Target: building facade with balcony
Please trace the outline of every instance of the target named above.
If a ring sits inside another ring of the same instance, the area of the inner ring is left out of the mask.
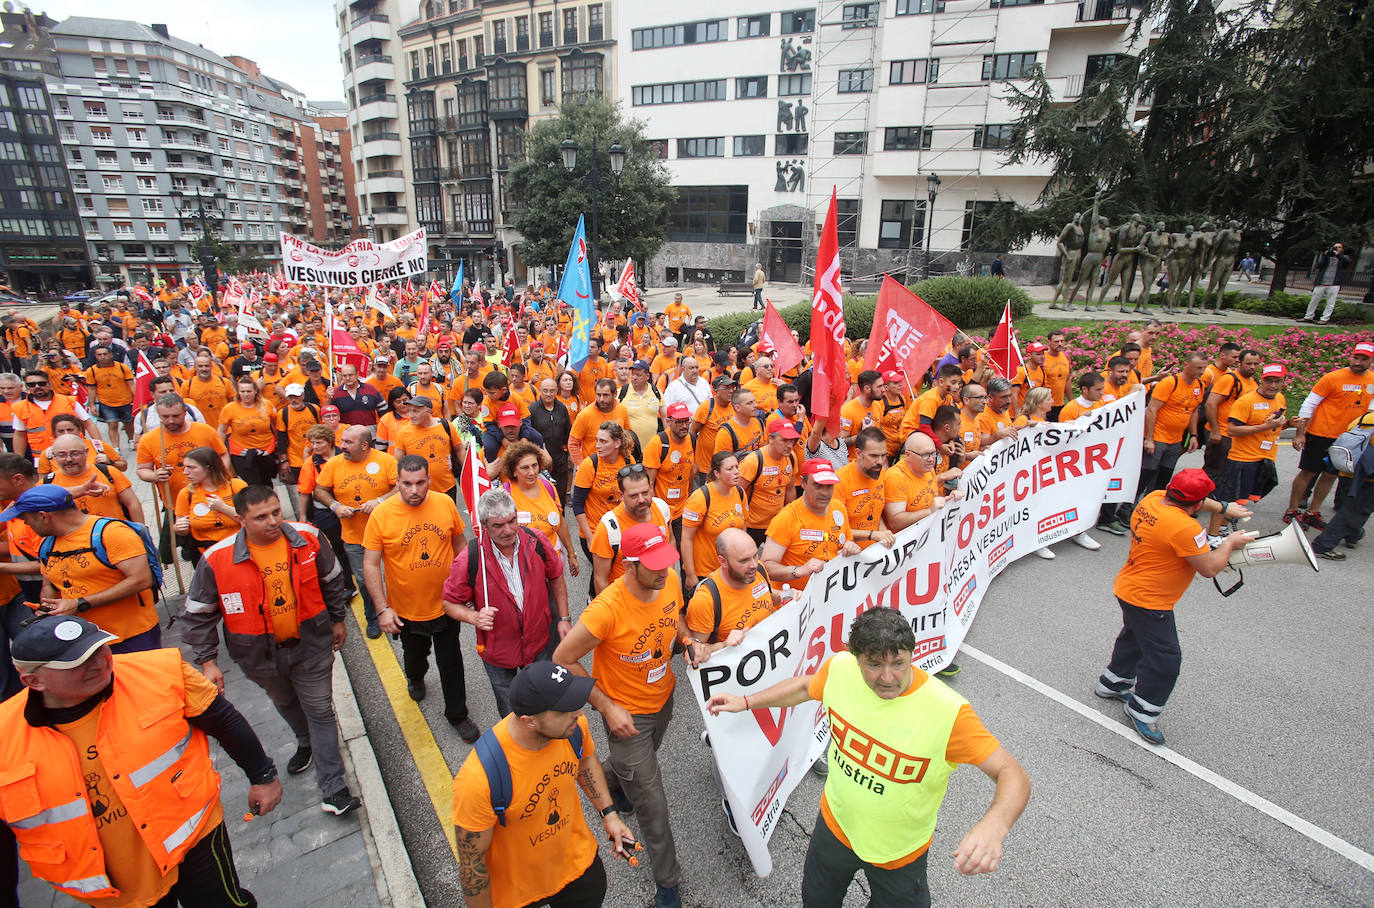
[[[45,79],[56,74],[56,62],[49,30],[57,22],[26,10],[0,13],[0,173],[0,280],[19,293],[70,291],[90,286],[93,276],[69,175],[63,163],[63,152]]]
[[[280,258],[279,232],[308,224],[287,201],[292,169],[280,151],[280,124],[310,122],[291,101],[263,89],[265,83],[212,51],[170,35],[165,26],[73,16],[52,29],[59,75],[48,77],[65,160],[72,177],[84,234],[101,279],[108,284],[126,281],[187,280],[200,272],[200,228],[194,220],[181,221],[171,193],[226,195],[219,236],[240,254],[261,256],[270,263]]]
[[[516,252],[520,237],[510,223],[515,204],[505,188],[510,166],[524,157],[525,131],[537,120],[557,115],[564,100],[607,93],[615,85],[615,40],[611,29],[612,3],[542,0],[450,0],[446,3],[421,3],[420,17],[400,28],[407,137],[416,226],[424,226],[430,239],[430,261],[435,271],[450,280],[461,260],[466,277],[494,284],[510,276],[519,286],[533,277]]]
[[[887,272],[905,279],[984,268],[996,252],[1006,252],[1007,273],[1023,281],[1049,283],[1057,267],[1054,245],[1037,242],[1017,251],[974,248],[973,229],[1001,200],[1034,203],[1051,173],[1047,163],[1005,164],[999,153],[1013,134],[1008,84],[1041,65],[1059,97],[1072,100],[1099,71],[1125,53],[1132,8],[1115,0],[878,0],[874,2],[827,2],[788,9],[709,0],[689,10],[658,0],[623,5],[616,32],[623,50],[616,88],[628,116],[642,119],[680,194],[671,216],[667,243],[646,269],[650,284],[747,280],[757,261],[774,282],[809,282],[817,236],[834,186],[838,198],[840,242],[845,273],[865,279]]]
[[[398,24],[414,16],[414,0],[335,0],[334,9],[344,81],[355,194],[358,200],[358,215],[354,218],[355,235],[369,235],[381,241],[393,240],[417,227],[413,196],[406,176],[410,170],[410,155],[403,95],[403,77]]]

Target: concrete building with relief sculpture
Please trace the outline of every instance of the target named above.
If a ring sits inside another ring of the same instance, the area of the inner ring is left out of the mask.
[[[1024,3],[1011,0],[884,0],[880,2],[830,2],[794,7],[709,0],[688,6],[656,0],[620,5],[615,30],[619,45],[616,92],[627,115],[643,120],[679,191],[664,248],[646,267],[648,285],[749,280],[758,261],[772,282],[809,282],[817,234],[835,186],[843,267],[849,276],[866,279],[887,272],[913,281],[923,275],[982,271],[997,252],[1006,252],[1007,275],[1022,282],[1049,283],[1056,270],[1054,243],[1037,242],[1018,250],[977,249],[969,241],[975,225],[1002,198],[1032,204],[1050,176],[1048,164],[1004,164],[998,153],[1010,137],[1013,119],[1005,82],[1042,65],[1058,98],[1071,100],[1123,51],[1133,12],[1129,5],[1108,0]]]

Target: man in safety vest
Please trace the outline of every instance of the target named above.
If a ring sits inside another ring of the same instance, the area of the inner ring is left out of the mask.
[[[241,908],[258,905],[255,897],[240,887],[220,801],[221,780],[211,760],[206,734],[212,735],[249,778],[248,807],[254,814],[271,812],[282,800],[277,770],[243,715],[172,648],[113,656],[107,644],[115,637],[80,617],[50,615],[37,618],[12,643],[12,658],[29,693],[0,703],[0,766],[6,767],[5,797],[0,799],[0,820],[12,830],[32,874],[86,904],[178,905],[199,908]]]
[[[298,748],[286,765],[290,775],[302,773],[313,764],[324,810],[340,817],[357,809],[361,803],[348,789],[332,698],[333,654],[341,649],[347,633],[344,619],[349,599],[344,570],[312,524],[284,522],[279,498],[274,488],[255,484],[237,493],[234,503],[242,529],[207,549],[194,575],[186,603],[183,637],[203,675],[223,692],[224,674],[217,664],[221,617],[229,654],[249,678],[266,692],[295,735]]]
[[[997,784],[988,812],[964,836],[954,853],[955,871],[969,875],[997,870],[1004,839],[1028,801],[1031,785],[1023,768],[986,729],[965,699],[912,664],[916,639],[910,624],[896,609],[873,608],[853,620],[847,649],[828,658],[816,673],[793,677],[752,695],[715,694],[707,704],[712,714],[798,705],[813,699],[824,703],[831,727],[828,757],[836,771],[828,772],[803,871],[802,902],[808,908],[841,905],[854,875],[863,868],[871,891],[871,904],[887,906],[930,906],[926,860],[950,774],[959,762],[976,765]],[[904,772],[885,758],[895,754],[924,767],[922,772]]]

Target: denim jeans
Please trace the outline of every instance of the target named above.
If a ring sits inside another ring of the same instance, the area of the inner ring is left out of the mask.
[[[344,546],[347,553],[349,566],[359,592],[362,597],[366,621],[370,625],[377,621],[377,613],[375,605],[365,583],[363,569],[363,564],[365,550],[361,543],[350,543],[344,542]]]

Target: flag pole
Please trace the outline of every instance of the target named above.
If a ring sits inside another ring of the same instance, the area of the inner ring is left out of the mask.
[[[180,595],[186,595],[186,590],[180,567],[180,559],[177,550],[174,530],[169,532],[171,559]],[[156,481],[159,497],[168,509],[165,518],[170,528],[173,509],[168,501],[169,495],[169,484],[163,481]],[[159,469],[166,468],[165,427],[159,424],[160,464]]]

